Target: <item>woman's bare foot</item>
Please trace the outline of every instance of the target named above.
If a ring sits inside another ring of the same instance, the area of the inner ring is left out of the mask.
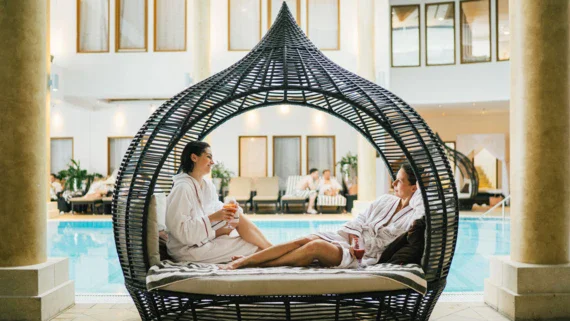
[[[240,255],[236,255],[238,256],[232,256],[231,259],[233,261],[244,258],[246,256]]]
[[[226,265],[224,269],[229,270],[233,270],[246,267],[246,259],[247,258],[243,257],[235,260],[234,260]]]

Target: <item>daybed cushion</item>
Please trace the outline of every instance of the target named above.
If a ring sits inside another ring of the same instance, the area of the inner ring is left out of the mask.
[[[147,244],[148,258],[150,266],[160,263],[159,242],[159,228],[161,224],[165,227],[166,203],[166,195],[163,193],[157,193],[152,195],[148,210],[147,221]]]
[[[362,275],[347,275],[343,274],[335,275],[314,275],[245,275],[209,277],[200,277],[183,280],[160,288],[160,290],[200,294],[237,295],[312,295],[336,293],[349,293],[383,291],[388,291],[406,289],[407,287],[400,283],[390,279],[382,277]]]
[[[200,294],[249,295],[301,295],[387,291],[401,289],[410,289],[422,294],[426,293],[427,283],[422,268],[416,264],[403,265],[387,264],[379,264],[359,269],[340,269],[322,268],[317,266],[303,267],[250,268],[234,270],[223,270],[213,264],[183,262],[177,263],[166,260],[150,268],[146,278],[148,290],[164,290]]]

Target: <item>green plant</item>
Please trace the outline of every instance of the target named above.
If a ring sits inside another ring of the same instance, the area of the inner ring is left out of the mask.
[[[102,178],[103,176],[98,173],[88,174],[86,170],[80,168],[80,162],[72,159],[68,165],[68,169],[58,172],[58,177],[65,180],[65,184],[64,189],[66,190],[75,191],[82,190],[83,182],[86,182],[86,191],[88,189],[95,178]]]
[[[222,182],[221,187],[222,185],[222,188],[227,187],[231,178],[231,177],[235,175],[233,172],[226,168],[222,162],[218,162],[212,167],[212,171],[211,172],[212,178],[220,178]]]
[[[337,165],[340,165],[340,170],[343,175],[350,175],[351,171],[353,173],[357,173],[358,163],[358,159],[357,155],[352,155],[349,151],[345,156],[344,155],[338,163],[337,161]]]

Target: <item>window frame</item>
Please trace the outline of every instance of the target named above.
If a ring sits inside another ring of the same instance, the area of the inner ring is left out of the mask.
[[[244,138],[246,139],[251,138],[265,138],[265,165],[266,163],[265,170],[265,177],[268,177],[268,136],[266,135],[243,135],[238,136],[238,176],[241,177],[241,139]]]
[[[248,51],[248,52],[252,50],[252,48],[246,49],[232,49],[231,46],[231,30],[230,26],[231,16],[231,0],[227,0],[227,51],[234,52],[239,52]],[[261,41],[262,37],[262,0],[257,0],[259,3],[259,24],[258,28],[259,32],[258,42]]]
[[[421,43],[421,8],[420,4],[408,4],[404,5],[391,5],[390,8],[390,60],[391,68],[408,68],[421,67],[421,48],[422,50]],[[394,66],[393,41],[393,26],[392,9],[396,7],[417,7],[418,11],[418,65]]]
[[[153,19],[153,52],[187,52],[188,32],[188,0],[184,0],[185,5],[184,10],[184,48],[179,50],[169,50],[157,49],[157,4],[158,0],[154,0]]]
[[[110,161],[111,163],[110,147],[111,139],[129,139],[133,140],[134,138],[134,136],[107,136],[107,175],[111,175],[113,173],[111,172],[110,171]]]
[[[275,146],[276,139],[283,138],[298,138],[299,144],[299,155],[300,159],[299,164],[298,175],[302,175],[302,156],[303,158],[302,151],[302,136],[300,135],[279,135],[275,136],[272,136],[272,146],[273,150],[272,157],[272,170],[274,178],[276,176],[275,169],[275,161],[276,157],[275,152],[276,151]]]
[[[491,0],[459,0],[459,6],[460,38],[460,64],[468,64],[487,63],[492,61],[492,43],[491,36],[492,38],[491,17]],[[463,6],[462,8],[463,3],[474,2],[479,2],[481,1],[488,1],[488,16],[489,38],[489,56],[488,60],[480,61],[471,61],[473,62],[464,61],[463,54],[463,23],[462,12]]]
[[[456,16],[456,12],[455,1],[450,1],[446,2],[425,3],[424,10],[424,21],[425,43],[425,67],[436,66],[440,66],[455,65],[457,61],[456,56]],[[429,64],[428,54],[429,50],[428,49],[428,7],[434,5],[443,5],[446,4],[451,4],[453,7],[453,63],[433,64]]]
[[[319,50],[324,51],[340,51],[341,47],[341,24],[340,13],[341,11],[340,0],[337,0],[337,23],[338,27],[337,32],[337,47],[333,48],[318,48]],[[310,23],[310,17],[309,4],[310,0],[305,0],[306,4],[306,31],[307,37],[309,37],[310,39],[309,33],[310,27],[309,29]]]
[[[496,49],[496,61],[499,62],[510,61],[510,33],[509,36],[509,58],[505,59],[500,59],[499,56],[499,1],[502,1],[500,0],[495,0],[496,12],[495,10],[496,25],[495,23]],[[507,5],[509,1],[507,0]],[[510,8],[509,6],[509,10],[510,12]]]
[[[144,48],[120,48],[120,44],[121,26],[120,19],[121,0],[115,0],[115,52],[122,52],[120,53],[129,52],[148,52],[148,0],[144,0],[145,11],[144,16],[145,14],[144,25]]]
[[[332,167],[333,176],[336,177],[336,135],[307,135],[306,138],[306,173],[308,176],[310,170],[309,165],[309,139],[312,138],[332,138],[333,144],[333,169]],[[320,171],[322,170],[321,168]]]
[[[107,53],[111,52],[110,43],[110,0],[107,0],[107,51],[82,51],[80,43],[81,33],[81,0],[76,0],[76,53]]]
[[[73,161],[74,157],[74,137],[70,136],[71,137],[50,137],[50,161],[49,168],[51,174],[52,157],[51,159],[51,144],[52,140],[71,140],[71,146],[72,144],[71,153],[71,158]]]

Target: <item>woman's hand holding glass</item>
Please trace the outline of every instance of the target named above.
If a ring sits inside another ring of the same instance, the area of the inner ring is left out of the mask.
[[[211,222],[221,221],[225,221],[228,222],[234,218],[234,211],[228,208],[223,208],[218,211],[208,216]]]
[[[233,213],[232,219],[228,221],[227,228],[234,229],[239,223],[239,205],[235,199],[235,198],[231,197],[227,197],[224,204],[223,208]]]

